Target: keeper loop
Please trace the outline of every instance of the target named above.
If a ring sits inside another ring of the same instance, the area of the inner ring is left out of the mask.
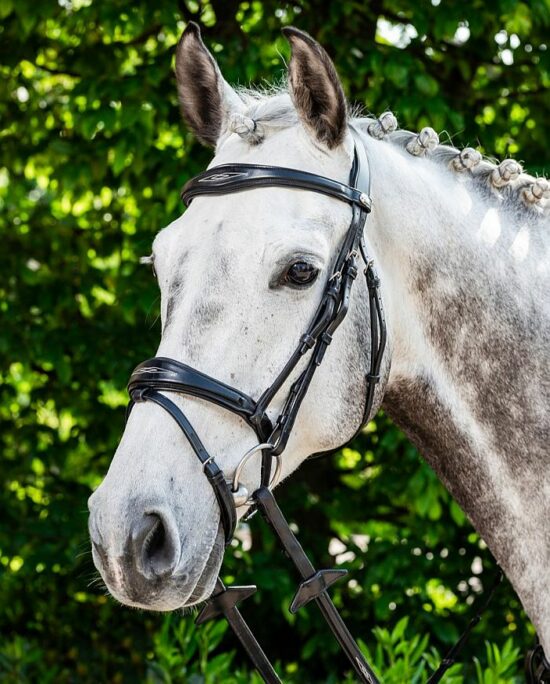
[[[312,349],[315,344],[316,340],[312,335],[308,334],[304,334],[301,339],[301,341],[307,348]]]

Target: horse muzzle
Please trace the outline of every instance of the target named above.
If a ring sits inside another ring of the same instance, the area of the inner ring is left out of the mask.
[[[214,585],[223,554],[223,531],[219,525],[201,541],[200,549],[187,548],[179,532],[176,520],[169,508],[149,505],[139,514],[120,516],[119,525],[106,524],[100,509],[90,502],[89,530],[91,539],[93,560],[111,594],[121,603],[146,609],[165,611],[173,610],[195,603],[208,596]]]

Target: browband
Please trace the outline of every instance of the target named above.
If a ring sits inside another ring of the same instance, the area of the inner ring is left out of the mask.
[[[209,169],[189,180],[184,186],[181,193],[181,198],[185,205],[189,206],[192,200],[198,195],[215,195],[226,194],[261,187],[278,186],[313,191],[333,197],[353,205],[357,205],[368,212],[371,208],[371,200],[368,194],[346,184],[315,174],[295,169],[256,164],[223,164]]]

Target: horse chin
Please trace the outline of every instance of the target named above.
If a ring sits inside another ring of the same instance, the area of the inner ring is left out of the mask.
[[[223,559],[225,547],[224,544],[224,532],[221,525],[220,526],[213,545],[204,567],[195,587],[187,599],[182,607],[190,607],[205,601],[212,595],[218,575]]]

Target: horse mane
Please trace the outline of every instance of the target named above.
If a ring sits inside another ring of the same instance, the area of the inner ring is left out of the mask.
[[[495,162],[471,147],[459,149],[449,144],[440,143],[438,134],[431,127],[425,127],[418,133],[398,128],[397,119],[392,112],[386,111],[378,117],[365,114],[362,107],[350,107],[349,120],[363,132],[379,140],[385,140],[405,150],[413,156],[426,157],[459,174],[468,174],[483,193],[503,201],[511,208],[527,209],[539,215],[550,213],[550,183],[545,177],[536,177],[524,172],[520,163],[512,159]],[[298,122],[298,116],[287,89],[283,85],[261,88],[239,88],[237,92],[243,103],[243,110],[230,116],[226,133],[235,133],[251,144],[258,144],[264,139],[266,129],[291,127]]]

